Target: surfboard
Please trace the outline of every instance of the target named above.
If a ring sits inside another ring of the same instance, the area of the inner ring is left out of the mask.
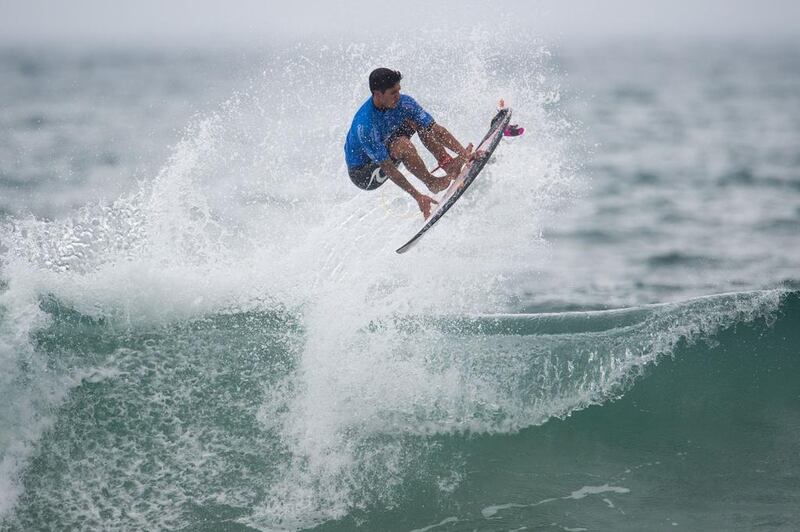
[[[435,211],[433,211],[421,229],[407,242],[395,251],[400,254],[404,253],[413,247],[420,238],[434,226],[464,193],[481,172],[498,145],[511,118],[511,108],[504,108],[499,110],[491,122],[489,130],[478,145],[475,152],[482,152],[482,154],[465,165],[459,175],[450,185],[438,200],[439,204]]]

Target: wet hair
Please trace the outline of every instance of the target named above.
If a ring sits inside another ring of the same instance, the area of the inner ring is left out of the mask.
[[[369,85],[371,92],[379,91],[383,92],[391,88],[402,79],[402,74],[398,71],[393,70],[386,68],[377,68],[370,73],[369,78]]]

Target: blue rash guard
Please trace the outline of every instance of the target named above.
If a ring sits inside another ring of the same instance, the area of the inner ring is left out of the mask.
[[[388,148],[386,144],[390,137],[403,126],[406,120],[410,120],[423,128],[429,128],[434,122],[433,118],[410,96],[401,94],[397,107],[383,110],[376,108],[371,97],[362,105],[355,115],[350,129],[347,135],[344,149],[346,162],[349,168],[356,168],[369,163],[378,164],[390,159]]]

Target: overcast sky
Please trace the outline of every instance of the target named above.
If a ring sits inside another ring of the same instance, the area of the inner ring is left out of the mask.
[[[800,0],[682,0],[660,1],[638,0],[458,0],[352,0],[284,0],[280,2],[249,0],[0,0],[0,42],[15,42],[173,42],[200,46],[245,41],[263,42],[286,37],[305,38],[312,36],[356,36],[384,31],[399,33],[411,32],[415,27],[439,24],[443,32],[464,29],[474,22],[489,24],[504,14],[535,36],[563,41],[595,39],[611,36],[651,35],[658,38],[735,37],[764,37],[797,38],[800,33]]]

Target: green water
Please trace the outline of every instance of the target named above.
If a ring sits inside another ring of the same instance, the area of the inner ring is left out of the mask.
[[[268,417],[288,408],[291,391],[282,380],[297,371],[296,358],[304,334],[302,324],[281,312],[219,315],[179,325],[132,330],[94,320],[50,303],[51,325],[35,334],[36,350],[48,358],[47,370],[74,382],[68,396],[56,411],[21,479],[24,490],[13,513],[3,523],[8,530],[90,528],[165,528],[195,530],[236,530],[293,525],[290,521],[266,523],[258,508],[301,503],[321,513],[346,500],[347,516],[318,525],[317,530],[410,530],[436,525],[442,530],[575,529],[630,530],[653,529],[791,529],[800,524],[800,388],[799,330],[800,298],[794,293],[783,296],[779,308],[762,316],[756,294],[618,313],[481,318],[506,332],[486,332],[449,321],[448,346],[466,341],[502,345],[511,338],[527,346],[527,364],[545,367],[539,357],[555,344],[581,346],[589,335],[600,345],[610,337],[634,347],[653,323],[698,324],[686,314],[748,302],[748,314],[735,313],[704,334],[677,335],[672,349],[628,370],[632,376],[596,393],[577,383],[598,373],[590,365],[560,375],[565,381],[539,397],[516,397],[530,375],[521,356],[497,360],[496,376],[517,379],[517,383],[495,382],[496,393],[514,398],[492,405],[484,398],[460,394],[461,405],[449,413],[446,394],[421,398],[412,412],[379,411],[351,425],[345,416],[336,431],[355,460],[329,478],[305,475],[290,437]],[[274,487],[287,478],[311,491],[308,501],[287,500]],[[418,435],[383,423],[388,415],[414,424]],[[467,407],[474,409],[461,429],[446,422]],[[545,403],[558,418],[544,418]],[[567,393],[586,394],[586,399],[564,397]],[[325,500],[332,484],[337,498]],[[325,459],[345,459],[330,451]]]

